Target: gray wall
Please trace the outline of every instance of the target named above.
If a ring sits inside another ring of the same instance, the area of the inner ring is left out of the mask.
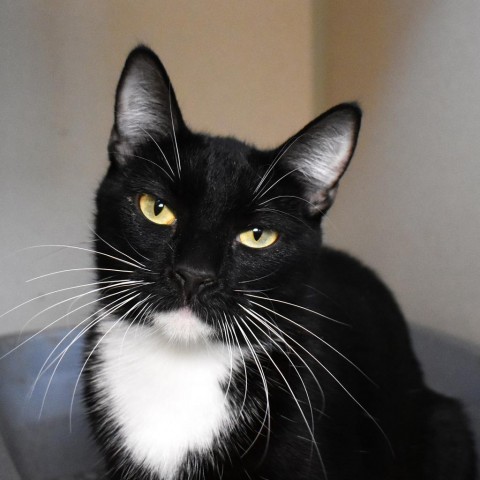
[[[473,345],[480,345],[480,7],[479,1],[428,1],[341,0],[328,2],[326,77],[326,99],[329,104],[356,98],[365,110],[364,122],[357,153],[343,182],[327,227],[327,237],[330,242],[351,251],[376,268],[394,290],[410,321],[467,341]]]

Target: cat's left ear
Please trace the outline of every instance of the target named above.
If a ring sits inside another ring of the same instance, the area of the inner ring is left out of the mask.
[[[309,204],[310,213],[314,215],[325,213],[332,204],[337,190],[339,181],[347,167],[355,149],[361,122],[362,112],[356,103],[348,103],[339,105],[329,110],[314,120],[294,136],[281,147],[278,154],[283,168],[287,168],[303,184],[305,197]]]
[[[134,147],[148,140],[160,141],[171,136],[182,128],[186,128],[172,87],[167,73],[162,63],[152,50],[142,45],[136,48],[129,54],[122,72],[116,92],[115,107],[115,120],[111,135],[109,149],[117,161],[123,162],[127,160]]]

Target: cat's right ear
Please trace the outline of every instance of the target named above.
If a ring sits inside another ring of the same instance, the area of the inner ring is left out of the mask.
[[[109,144],[110,158],[120,164],[125,163],[132,154],[135,147],[149,140],[158,142],[165,138],[169,138],[185,127],[175,94],[164,66],[152,50],[144,46],[139,46],[129,54],[124,67],[117,87],[115,103],[115,117]]]

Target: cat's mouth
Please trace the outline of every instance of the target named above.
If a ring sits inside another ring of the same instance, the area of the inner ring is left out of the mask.
[[[173,276],[173,270],[168,270],[157,277],[155,282],[141,286],[142,294],[137,306],[131,307],[133,301],[125,306],[119,311],[127,321],[141,325],[149,325],[159,332],[166,340],[176,344],[209,343],[220,341],[225,341],[225,329],[232,314],[243,314],[239,307],[239,303],[243,303],[240,295],[223,281],[218,280],[198,286],[185,285]]]

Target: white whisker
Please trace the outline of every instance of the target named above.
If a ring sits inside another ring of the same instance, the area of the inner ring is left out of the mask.
[[[310,374],[314,380],[321,394],[322,398],[322,403],[323,405],[321,410],[323,411],[325,407],[325,397],[324,392],[316,376],[310,367],[305,361],[291,345],[286,341],[284,337],[294,340],[290,336],[271,321],[254,311],[246,308],[240,304],[239,305],[247,314],[251,316],[258,321],[263,325],[271,332],[277,336],[297,357],[307,369]],[[264,332],[265,336],[267,334]]]
[[[298,217],[292,214],[279,209],[269,208],[261,207],[263,208],[258,208],[254,211],[261,212],[272,212],[287,216],[302,224],[306,227],[311,230],[313,230],[313,227],[307,224],[305,221]]]
[[[312,203],[305,199],[301,197],[293,195],[280,195],[273,197],[263,201],[259,203],[259,206],[262,206],[270,202],[278,199],[291,198],[297,199],[302,201],[310,205],[310,206],[314,206]]]
[[[267,332],[258,326],[256,322],[252,321],[251,315],[249,315],[244,319],[249,321],[258,330],[274,344],[281,353],[285,356],[297,375],[301,383],[305,393],[310,413],[310,417],[311,421],[310,428],[314,437],[314,415],[309,393],[305,383],[297,367],[291,359],[278,342],[277,342],[269,335],[268,331],[269,331],[277,335],[279,338],[292,352],[296,353],[295,350],[291,349],[288,343],[284,339],[281,334],[278,334],[275,330],[271,328],[264,322],[257,318],[255,319],[267,328]],[[297,356],[307,368],[316,381],[316,377],[301,356],[298,353]],[[318,380],[317,382],[318,386],[319,386]]]
[[[285,316],[258,303],[251,301],[251,303],[256,305],[286,320],[305,331],[321,342],[329,348],[336,353],[354,368],[360,373],[369,381],[376,386],[375,382],[353,362],[347,357],[329,343],[319,336],[313,332],[302,325]]]
[[[174,180],[166,170],[162,167],[153,161],[147,158],[137,155],[127,153],[123,152],[122,155],[125,155],[130,157],[137,158],[144,160],[150,163],[161,170],[173,183],[174,181]],[[107,151],[109,152],[107,153],[113,153],[115,154],[116,152]]]
[[[142,313],[147,307],[148,309],[148,303],[145,303],[153,296],[150,294],[144,299],[139,302],[137,302],[136,307],[138,308],[140,305],[145,304],[130,322],[124,334],[121,345],[120,350],[123,353],[124,343],[127,335],[131,328]]]
[[[266,424],[267,431],[266,448],[267,450],[270,440],[271,423],[270,412],[270,404],[268,384],[266,376],[260,361],[256,352],[248,337],[240,325],[236,316],[233,318],[237,327],[240,331],[252,355],[254,361],[260,374],[264,390],[266,403],[265,414],[259,429],[255,437],[247,449],[245,449],[241,456],[243,458],[251,450],[261,434]]]
[[[261,192],[260,189],[262,185],[265,181],[271,172],[281,159],[284,155],[298,139],[299,139],[304,135],[300,135],[287,144],[283,146],[276,156],[273,161],[264,174],[261,179],[254,191],[255,194],[254,201]],[[260,196],[262,196],[267,192],[265,192]]]
[[[141,127],[137,125],[139,129],[140,129],[151,139],[158,149],[163,157],[171,172],[174,177],[175,177],[175,174],[166,156],[163,151],[159,145],[155,140],[150,134],[149,132],[145,130]]]
[[[304,412],[289,383],[285,376],[261,342],[260,342],[258,338],[248,326],[244,320],[241,317],[240,320],[249,331],[256,340],[268,358],[283,380],[285,385],[289,391],[293,399],[296,404],[302,418],[309,433],[321,464],[323,472],[325,478],[327,478],[326,472],[322,457],[314,436],[313,432],[309,425],[306,417]]]
[[[239,284],[248,283],[261,280],[266,278],[276,273],[276,271],[274,271],[262,276],[257,278],[241,281],[238,282]]]
[[[97,238],[100,240],[112,249],[121,255],[122,255],[135,264],[140,267],[147,268],[144,264],[133,258],[117,248],[113,246],[103,238],[96,232],[90,227],[89,228],[95,236]]]
[[[226,327],[230,330],[232,336],[235,340],[235,342],[239,350],[242,361],[244,373],[245,383],[244,394],[241,406],[238,412],[238,417],[240,418],[246,403],[248,388],[248,377],[247,372],[246,361],[244,356],[243,349],[240,344],[239,340],[234,328],[230,324],[227,319],[225,312],[224,314],[226,322],[225,323]]]
[[[43,309],[39,312],[32,316],[23,326],[20,332],[20,336],[29,324],[35,319],[46,312],[58,306],[72,301],[76,302],[77,300],[94,293],[115,288],[118,288],[130,285],[141,285],[145,284],[141,281],[106,281],[102,282],[97,282],[90,285],[108,284],[109,285],[96,289],[92,289],[88,291],[68,298],[60,301]],[[79,310],[75,308],[75,310],[67,312],[62,318],[66,318],[72,313]],[[88,287],[88,284],[83,285]]]
[[[131,290],[136,289],[133,287],[123,291],[114,293],[101,298],[102,300],[122,294],[125,294],[121,297],[114,300],[107,305],[94,312],[72,328],[57,344],[50,353],[42,365],[32,386],[29,397],[31,397],[40,377],[54,365],[59,359],[63,358],[63,354],[85,333],[100,319],[102,319],[116,309],[124,305],[124,303],[121,303],[124,299],[131,296]],[[93,321],[89,322],[87,326],[82,328],[80,332],[76,334],[75,338],[51,361],[49,360],[57,350],[68,337],[78,328],[92,317],[96,317]],[[100,316],[99,313],[103,310],[104,311]],[[97,299],[94,303],[101,300]]]
[[[53,381],[56,372],[62,360],[65,356],[68,350],[73,343],[71,343],[67,348],[63,350],[60,356],[58,361],[55,366],[51,375],[44,393],[41,406],[39,413],[39,419],[41,418],[49,389]],[[138,293],[124,302],[126,303],[141,294]],[[93,322],[89,327],[90,328],[101,320],[97,320]],[[70,430],[71,428],[71,411],[70,409]],[[120,308],[120,305],[116,307],[116,308]],[[78,339],[76,337],[75,341]]]
[[[24,282],[28,283],[44,278],[59,274],[72,272],[87,271],[106,271],[120,273],[134,273],[133,271],[116,269],[101,268],[93,267],[87,267],[83,268],[78,268],[66,269],[48,273],[29,279]]]
[[[351,326],[347,324],[338,320],[332,318],[326,315],[320,313],[311,309],[299,305],[284,301],[272,298],[269,295],[268,299],[271,301],[284,304],[287,305],[309,312],[338,324],[346,326]],[[251,294],[247,294],[247,296],[260,299],[265,299],[262,297],[256,296]]]
[[[63,315],[55,320],[34,333],[29,337],[17,345],[6,353],[0,357],[0,361],[1,360],[7,357],[27,343],[61,320],[71,314],[79,310],[100,300],[101,299],[97,299],[93,301],[76,308],[72,311],[67,312],[67,314]],[[30,319],[29,322],[35,317],[53,307],[54,306],[50,306],[45,309],[41,312]],[[80,296],[76,296],[68,299],[58,303],[62,303],[66,301],[70,301],[74,298],[78,298]],[[101,289],[92,290],[83,295],[90,294]],[[110,287],[102,287],[102,289],[112,288]],[[58,304],[54,305],[57,306]]]
[[[376,426],[385,439],[393,454],[393,448],[386,434],[376,420],[337,378],[332,372],[309,351],[298,342],[291,337],[288,337],[296,344],[309,355],[312,359],[318,363],[321,367],[340,387],[357,405]],[[304,331],[305,330],[333,350],[361,373],[367,379],[374,385],[376,384],[357,366],[327,342],[303,327]],[[302,328],[302,326],[282,315],[259,304],[251,302],[267,310],[276,315],[289,321]]]
[[[171,85],[169,82],[169,105],[171,122],[173,138],[174,142],[174,148],[175,148],[177,164],[178,175],[179,179],[181,175],[181,166],[179,150],[176,136],[174,123],[173,119],[171,95]]]
[[[30,249],[43,248],[64,248],[87,252],[92,253],[106,257],[129,265],[136,268],[146,271],[150,271],[150,270],[142,266],[108,254],[91,249],[87,248],[67,245],[59,244],[58,245],[54,244],[45,244],[43,245],[39,245],[28,247],[24,250]]]
[[[254,198],[254,200],[259,199],[261,198],[273,188],[281,181],[293,173],[300,170],[299,166],[296,168],[289,171],[283,175],[269,187],[265,190],[259,194]]]
[[[125,237],[124,238],[132,250],[138,255],[148,262],[151,262],[151,260],[147,257],[142,254],[136,249],[135,249],[131,243],[128,239],[129,238]]]
[[[229,377],[227,387],[225,392],[224,399],[226,400],[228,397],[229,390],[231,386],[233,374],[233,353],[232,342],[226,327],[227,324],[225,322],[224,324],[219,322],[221,330],[222,335],[229,351],[230,362],[229,369]]]
[[[102,336],[90,352],[82,366],[77,378],[74,388],[70,405],[70,419],[72,415],[74,400],[76,391],[82,375],[91,357],[100,344],[107,335],[133,310],[137,306],[135,305],[120,317],[113,324]]]
[[[8,314],[13,312],[24,306],[33,302],[39,299],[52,295],[74,289],[83,288],[90,286],[96,286],[100,284],[111,284],[115,283],[121,285],[124,283],[119,283],[119,281],[105,281],[103,282],[96,282],[58,289],[57,290],[45,293],[23,302],[0,315],[0,319]],[[22,329],[21,333],[25,328],[32,320],[53,307],[54,306],[49,306],[29,319]],[[76,295],[54,305],[56,306],[60,304],[60,303],[64,303],[93,292],[97,291],[99,290],[91,290],[83,294]]]
[[[266,289],[234,289],[235,292],[244,293],[253,293],[251,292],[257,293],[261,293],[269,291],[274,290],[274,288],[268,288]]]

